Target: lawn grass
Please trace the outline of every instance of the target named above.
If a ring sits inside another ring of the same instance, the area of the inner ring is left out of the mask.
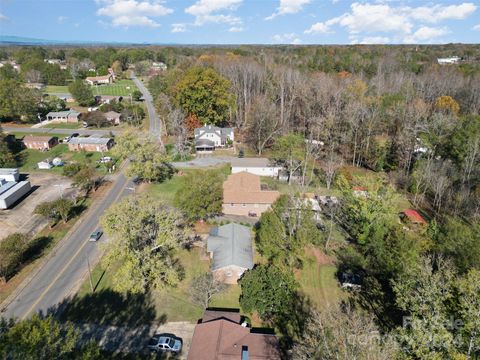
[[[81,128],[81,123],[52,123],[42,126],[42,128],[48,128],[67,129],[76,129]]]
[[[327,265],[318,264],[315,258],[307,255],[304,262],[304,265],[301,271],[298,279],[302,292],[308,296],[314,305],[321,309],[330,304],[334,304],[340,301],[344,295],[339,285],[335,275],[337,270],[336,266],[332,265]]]
[[[43,90],[44,93],[69,93],[68,86],[64,86],[48,85]]]
[[[94,96],[97,95],[126,96],[129,96],[133,91],[137,89],[133,81],[131,80],[119,80],[114,83],[109,85],[92,86],[92,91]]]
[[[173,205],[176,192],[177,192],[181,185],[183,180],[181,176],[173,176],[172,178],[162,183],[150,184],[146,187],[146,192],[154,198],[164,202],[169,205]]]

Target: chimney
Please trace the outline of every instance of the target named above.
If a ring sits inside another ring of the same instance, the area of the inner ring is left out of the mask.
[[[242,346],[242,351],[241,360],[248,360],[249,356],[248,355],[248,346]]]

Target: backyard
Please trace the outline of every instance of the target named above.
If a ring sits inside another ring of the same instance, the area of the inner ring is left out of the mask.
[[[93,95],[100,95],[123,96],[128,96],[137,88],[132,80],[117,80],[114,84],[93,86],[92,88]],[[43,91],[45,93],[69,93],[68,86],[55,86],[49,85],[44,88]]]

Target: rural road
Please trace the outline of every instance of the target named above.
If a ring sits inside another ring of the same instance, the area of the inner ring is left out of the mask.
[[[88,239],[91,233],[99,227],[98,221],[106,209],[120,198],[131,193],[134,186],[123,174],[119,173],[104,199],[99,199],[87,213],[78,221],[82,222],[69,235],[61,241],[53,251],[52,257],[47,260],[40,268],[36,269],[34,274],[17,288],[17,292],[0,306],[0,316],[7,318],[14,318],[24,319],[37,312],[41,311],[45,313],[77,290],[88,270],[87,257],[91,264],[95,264],[100,255],[99,245],[106,240],[104,235],[98,242],[89,242]]]
[[[50,128],[35,128],[15,126],[2,126],[3,131],[7,132],[24,133],[29,134],[40,133],[44,134],[48,133],[55,134],[62,134],[69,135],[74,133],[78,133],[81,135],[91,135],[96,134],[109,135],[111,132],[115,135],[121,134],[123,130],[115,130],[95,129],[89,130],[91,129],[72,129]]]
[[[141,80],[139,80],[136,76],[132,75],[132,79],[137,87],[142,93],[147,109],[150,123],[149,124],[149,130],[150,134],[154,136],[159,142],[163,149],[163,142],[161,138],[162,132],[162,125],[161,120],[154,107],[153,102],[153,98],[149,91],[146,87]]]

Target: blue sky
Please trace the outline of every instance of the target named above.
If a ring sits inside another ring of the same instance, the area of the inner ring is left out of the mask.
[[[354,1],[338,0],[93,0],[0,0],[0,34],[56,40],[106,41],[202,44],[288,44],[418,43],[446,43],[451,42],[480,43],[480,3],[476,0],[459,1],[385,0]]]

